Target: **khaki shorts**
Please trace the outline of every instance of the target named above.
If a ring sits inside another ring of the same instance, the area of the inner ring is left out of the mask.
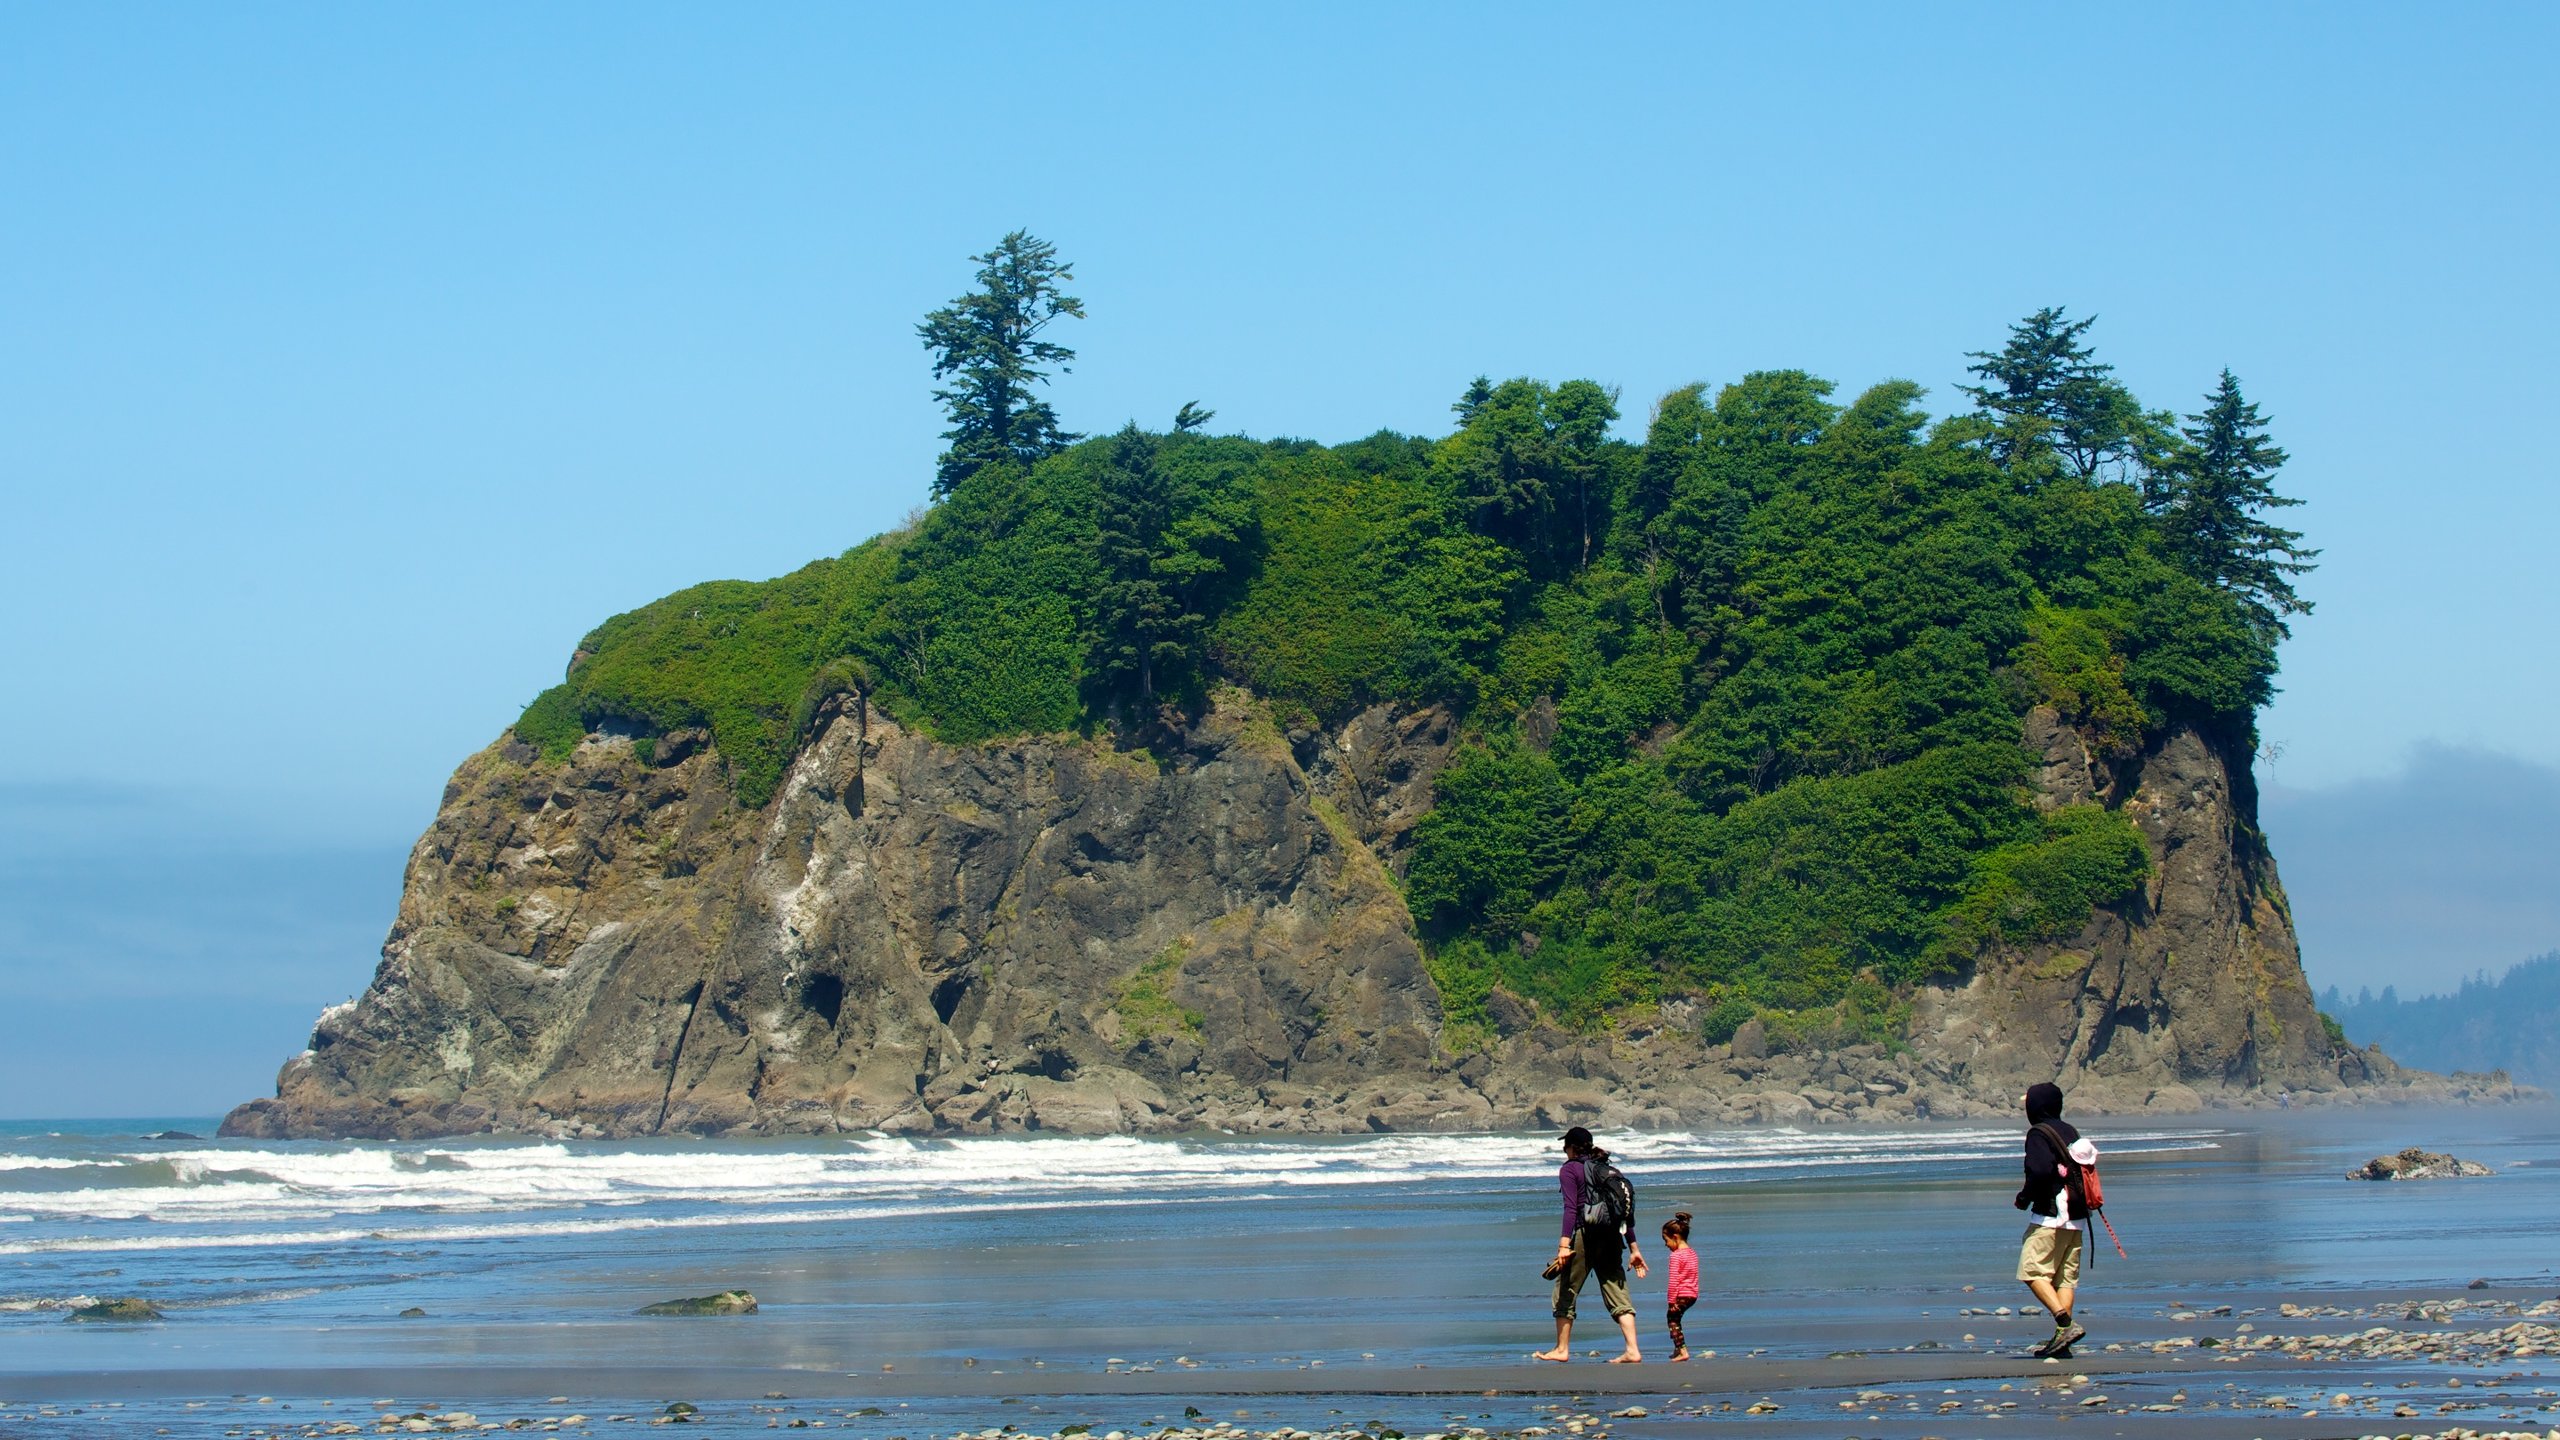
[[[2023,1236],[2016,1277],[2021,1283],[2044,1279],[2059,1289],[2076,1287],[2081,1269],[2082,1235],[2080,1231],[2031,1225]]]
[[[1578,1295],[1586,1280],[1596,1274],[1603,1303],[1612,1318],[1634,1313],[1629,1295],[1623,1261],[1623,1249],[1616,1236],[1603,1229],[1595,1235],[1587,1229],[1576,1233],[1567,1268],[1557,1277],[1554,1288],[1554,1317],[1568,1321],[1576,1318]]]

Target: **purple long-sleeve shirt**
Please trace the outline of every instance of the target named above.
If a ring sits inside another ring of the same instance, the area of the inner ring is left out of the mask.
[[[1570,1240],[1580,1231],[1586,1181],[1584,1160],[1570,1158],[1560,1166],[1559,1179],[1563,1202],[1560,1237]],[[1618,1236],[1622,1244],[1632,1244],[1635,1239],[1631,1216],[1621,1229]]]

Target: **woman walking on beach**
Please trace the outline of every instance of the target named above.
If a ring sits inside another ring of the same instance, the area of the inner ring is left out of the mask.
[[[1565,1159],[1558,1173],[1563,1205],[1559,1249],[1544,1273],[1554,1279],[1555,1348],[1533,1355],[1537,1359],[1563,1363],[1571,1358],[1570,1341],[1580,1291],[1587,1278],[1597,1276],[1604,1305],[1622,1332],[1625,1349],[1609,1363],[1636,1363],[1642,1360],[1626,1278],[1629,1265],[1639,1279],[1648,1273],[1635,1239],[1632,1193],[1587,1129],[1576,1125],[1563,1136]]]
[[[2081,1266],[2083,1227],[2090,1213],[2080,1186],[2072,1182],[2075,1169],[2095,1162],[2095,1151],[2062,1116],[2064,1093],[2053,1083],[2038,1083],[2027,1089],[2022,1102],[2029,1124],[2024,1143],[2024,1182],[2012,1205],[2029,1213],[2016,1274],[2054,1319],[2053,1336],[2030,1352],[2037,1358],[2069,1358],[2073,1344],[2086,1337],[2085,1328],[2074,1322],[2074,1307]]]

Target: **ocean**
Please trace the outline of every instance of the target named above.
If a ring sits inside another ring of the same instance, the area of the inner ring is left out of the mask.
[[[0,1123],[0,1390],[134,1395],[185,1393],[169,1376],[411,1373],[422,1394],[449,1375],[532,1394],[556,1373],[646,1370],[898,1377],[902,1429],[970,1421],[1008,1384],[1030,1392],[1069,1376],[1260,1377],[1274,1389],[1346,1376],[1513,1365],[1551,1338],[1543,1265],[1559,1228],[1552,1135],[913,1139],[871,1135],[750,1140],[277,1143],[146,1136],[213,1130],[210,1119]],[[2164,1334],[2173,1309],[2232,1304],[2227,1327],[2279,1302],[2395,1290],[2550,1294],[2560,1250],[2560,1109],[2505,1107],[2446,1111],[2344,1109],[2083,1121],[2099,1145],[2122,1256],[2101,1238],[2080,1308],[2098,1339]],[[1648,1258],[1662,1217],[1692,1211],[1706,1295],[1688,1321],[1692,1346],[1731,1359],[1815,1358],[1849,1352],[2014,1353],[2040,1333],[2014,1280],[2018,1131],[2002,1125],[1623,1133],[1601,1137],[1635,1183]],[[2351,1164],[2414,1143],[2495,1165],[2493,1179],[2390,1185],[2345,1182]],[[733,1319],[642,1318],[643,1304],[733,1289],[753,1292],[761,1312]],[[168,1318],[149,1326],[67,1323],[68,1307],[128,1294],[152,1300]],[[1635,1287],[1646,1343],[1661,1351],[1661,1267]],[[1615,1348],[1595,1292],[1585,1297],[1576,1350]]]

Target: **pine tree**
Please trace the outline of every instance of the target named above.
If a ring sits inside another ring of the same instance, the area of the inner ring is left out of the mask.
[[[1441,443],[1434,462],[1475,530],[1515,547],[1538,575],[1551,578],[1573,573],[1589,564],[1595,539],[1606,533],[1611,502],[1607,427],[1617,419],[1617,392],[1585,379],[1552,386],[1522,377],[1493,385],[1479,376],[1452,409],[1460,416],[1461,430]]]
[[[1494,390],[1488,376],[1478,375],[1470,384],[1459,400],[1452,404],[1451,409],[1457,415],[1461,428],[1468,427],[1493,398]]]
[[[2184,441],[2168,459],[2147,498],[2167,551],[2192,575],[2241,598],[2260,632],[2279,639],[2290,634],[2284,617],[2313,609],[2292,589],[2292,578],[2312,571],[2318,551],[2300,547],[2301,532],[2275,526],[2261,512],[2302,503],[2276,493],[2270,480],[2289,456],[2266,437],[2267,424],[2254,403],[2246,401],[2236,377],[2226,368],[2205,406],[2181,431]]]
[[[2139,453],[2146,418],[2128,390],[2112,378],[2112,367],[2094,360],[2092,349],[2081,342],[2096,317],[2073,322],[2057,307],[2045,307],[2011,327],[2009,340],[2000,352],[1969,352],[1970,373],[1983,377],[1985,384],[1959,387],[1983,412],[1996,418],[2001,426],[1991,451],[2005,465],[2015,466],[2042,452],[2054,455],[2084,481],[2094,479],[2109,461],[2132,461]]]
[[[1154,568],[1155,553],[1172,518],[1170,490],[1155,462],[1157,441],[1131,423],[1112,439],[1100,480],[1097,553],[1100,585],[1095,598],[1090,668],[1105,689],[1116,690],[1133,685],[1139,697],[1153,697],[1156,666],[1166,657],[1161,647],[1181,651],[1171,632],[1179,628],[1179,606]]]
[[[1165,462],[1166,444],[1131,423],[1112,438],[1099,478],[1098,587],[1093,600],[1089,668],[1104,692],[1152,701],[1160,691],[1179,689],[1194,679],[1217,588],[1244,545],[1251,522],[1249,506],[1220,472],[1203,480]]]
[[[957,378],[957,384],[933,391],[953,424],[942,436],[950,445],[939,460],[933,491],[937,499],[989,465],[1010,461],[1027,464],[1059,451],[1080,437],[1063,430],[1051,406],[1032,391],[1049,379],[1049,366],[1070,370],[1075,351],[1038,337],[1058,317],[1084,318],[1083,303],[1060,288],[1074,276],[1071,264],[1058,261],[1055,247],[1019,229],[1005,236],[993,250],[975,257],[980,288],[929,314],[917,328],[924,345],[936,354],[933,372],[937,380]]]

